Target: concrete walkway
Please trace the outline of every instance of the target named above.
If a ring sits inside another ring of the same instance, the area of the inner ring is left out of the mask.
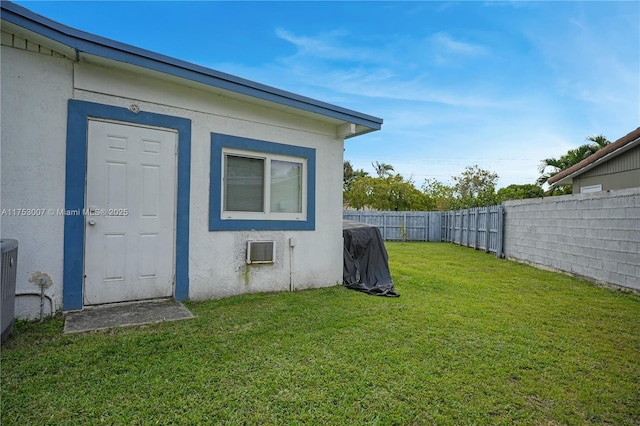
[[[100,330],[117,327],[140,325],[166,321],[174,321],[194,317],[183,304],[174,301],[165,300],[161,301],[152,301],[107,305],[96,307],[86,308],[82,311],[69,313],[65,315],[64,333],[73,333]]]

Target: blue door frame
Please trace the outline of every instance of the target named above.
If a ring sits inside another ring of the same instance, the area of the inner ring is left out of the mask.
[[[189,289],[189,273],[188,269],[189,251],[190,164],[191,144],[191,120],[183,118],[141,111],[133,113],[130,109],[71,99],[68,104],[66,159],[65,203],[66,211],[82,211],[85,207],[85,197],[87,162],[87,137],[88,119],[93,118],[115,120],[126,123],[147,125],[177,130],[178,136],[177,195],[175,249],[175,275],[174,298],[178,300],[188,299]],[[63,311],[79,310],[83,308],[84,266],[84,217],[80,215],[66,215],[64,225]]]

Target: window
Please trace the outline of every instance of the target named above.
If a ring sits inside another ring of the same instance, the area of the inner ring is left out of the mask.
[[[225,159],[224,180],[225,184],[224,193],[224,211],[233,212],[264,212],[264,159],[250,158],[232,155],[225,155]]]
[[[285,219],[299,220],[304,219],[305,211],[303,207],[305,180],[302,175],[306,160],[302,158],[270,155],[253,152],[232,150],[223,147],[224,166],[223,170],[222,211],[222,219],[245,218],[270,219]]]
[[[601,192],[602,190],[602,185],[600,184],[596,185],[585,186],[580,188],[580,193],[586,193]]]
[[[302,172],[304,163],[293,161],[271,160],[270,201],[270,213],[303,213],[303,177]]]
[[[315,149],[212,133],[211,157],[210,226],[210,230],[311,230],[315,229]]]

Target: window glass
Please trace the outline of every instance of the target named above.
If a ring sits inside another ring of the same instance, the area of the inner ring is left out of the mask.
[[[598,192],[602,191],[602,185],[600,184],[596,185],[593,185],[581,187],[580,192],[581,193],[589,193]]]
[[[302,213],[302,164],[300,163],[276,160],[271,160],[271,167],[270,198],[270,212],[275,213]]]
[[[225,158],[225,178],[224,207],[225,211],[250,212],[264,212],[264,159],[259,159],[228,155]]]
[[[209,209],[209,231],[286,230],[315,230],[316,172],[316,151],[312,148],[221,134],[211,133],[211,147]]]

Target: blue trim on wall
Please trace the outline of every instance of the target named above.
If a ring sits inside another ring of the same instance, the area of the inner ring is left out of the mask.
[[[68,103],[68,112],[66,158],[66,180],[65,209],[70,210],[84,209],[87,165],[87,131],[89,118],[100,118],[172,129],[178,131],[177,190],[175,270],[175,278],[174,299],[185,300],[189,293],[189,223],[190,189],[191,120],[183,118],[146,112],[134,113],[124,108],[71,99]],[[78,310],[83,308],[84,260],[84,217],[67,215],[65,219],[64,230],[64,260],[63,311]]]
[[[105,38],[72,28],[36,14],[25,8],[5,0],[1,1],[2,19],[66,45],[81,52],[139,66],[171,75],[264,100],[360,125],[368,128],[361,133],[379,130],[383,122],[382,119],[286,91],[258,83],[187,62]]]
[[[266,230],[315,230],[316,160],[316,153],[315,149],[276,143],[222,134],[211,133],[210,194],[209,213],[209,231]],[[222,193],[222,152],[223,148],[238,149],[304,158],[307,160],[307,203],[306,207],[307,213],[306,220],[258,220],[222,219],[221,214],[220,202]]]

